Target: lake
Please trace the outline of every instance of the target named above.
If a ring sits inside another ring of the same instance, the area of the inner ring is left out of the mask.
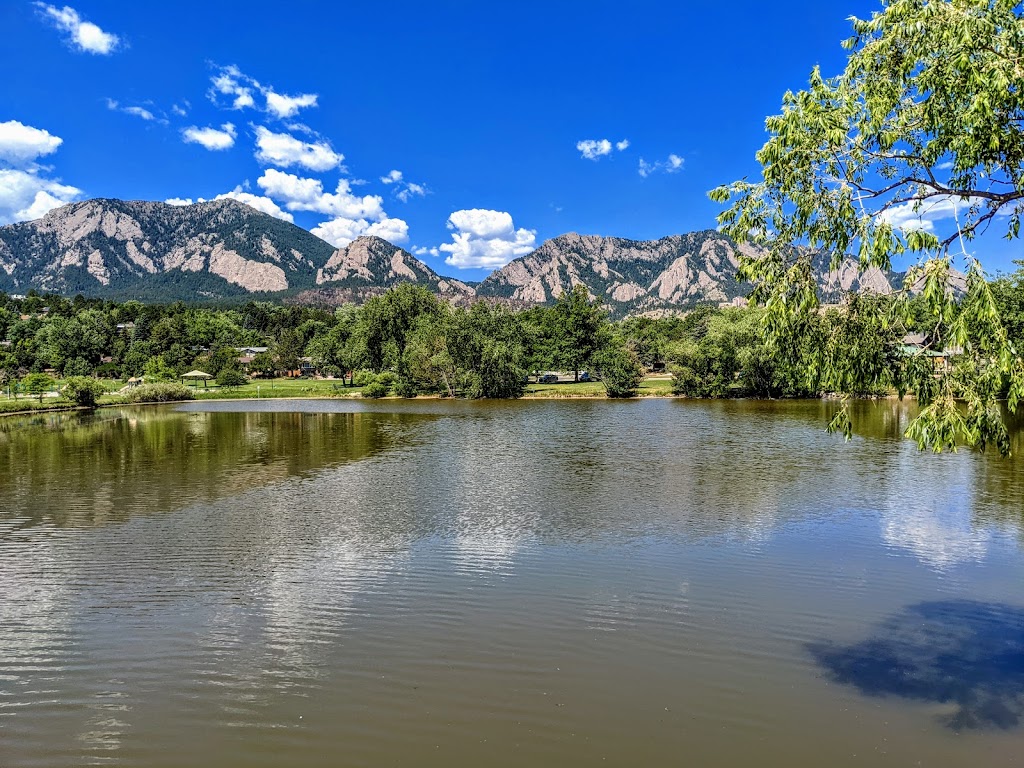
[[[824,402],[699,402],[662,399],[633,402],[227,401],[0,419],[0,766],[640,766],[1011,766],[1024,762],[1024,444],[1018,429],[1011,459],[968,452],[932,456],[902,438],[909,412],[898,402],[857,403],[857,435],[848,443],[823,431],[835,404]]]

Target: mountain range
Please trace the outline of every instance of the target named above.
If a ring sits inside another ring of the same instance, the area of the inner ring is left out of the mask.
[[[404,281],[422,285],[455,304],[481,298],[523,307],[553,302],[562,292],[580,284],[605,301],[613,316],[673,313],[700,304],[737,302],[751,287],[736,281],[737,253],[749,250],[712,229],[648,241],[570,233],[546,241],[533,252],[516,259],[476,285],[440,275],[408,252],[378,237],[361,237],[338,249],[303,229],[228,198],[179,207],[155,202],[97,199],[61,206],[38,220],[0,227],[0,291],[21,294],[31,288],[58,293],[156,301],[218,299],[255,296],[329,305],[362,301]],[[889,292],[903,277],[873,268],[861,274],[854,259],[845,259],[838,270],[830,270],[825,256],[814,263],[823,301],[834,301],[847,291]]]

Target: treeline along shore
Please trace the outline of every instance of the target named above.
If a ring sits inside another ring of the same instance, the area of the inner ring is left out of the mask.
[[[422,287],[402,284],[361,305],[334,309],[255,302],[223,308],[113,301],[53,295],[0,296],[0,383],[5,395],[2,410],[103,402],[115,393],[137,401],[187,398],[193,392],[239,397],[259,386],[263,394],[360,394],[365,397],[433,395],[472,398],[518,398],[540,383],[591,382],[564,392],[613,397],[659,394],[706,398],[741,397],[813,397],[832,392],[866,396],[903,392],[905,378],[940,367],[947,372],[964,363],[958,350],[936,334],[928,303],[922,296],[850,294],[842,303],[824,307],[808,319],[799,345],[781,349],[767,342],[762,308],[702,306],[678,315],[610,320],[599,298],[591,298],[582,286],[562,294],[554,304],[517,311],[483,300],[466,307],[453,307]],[[990,282],[1001,319],[1018,349],[1024,348],[1024,268]],[[302,382],[329,382],[328,386],[301,387]]]

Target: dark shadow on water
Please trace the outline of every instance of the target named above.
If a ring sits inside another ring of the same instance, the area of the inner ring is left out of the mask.
[[[994,728],[1007,729],[1019,727],[1024,717],[1024,608],[998,603],[957,600],[919,603],[908,607],[879,623],[871,637],[849,646],[826,643],[809,644],[809,651],[835,682],[854,686],[868,696],[898,696],[918,701],[955,705],[956,711],[942,719],[946,726],[955,730]]]

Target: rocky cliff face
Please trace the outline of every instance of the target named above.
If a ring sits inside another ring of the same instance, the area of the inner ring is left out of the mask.
[[[536,251],[512,262],[483,281],[476,290],[479,296],[506,300],[520,306],[554,301],[562,292],[579,285],[585,286],[591,295],[605,297],[615,316],[672,311],[707,303],[718,304],[730,303],[749,293],[750,286],[737,282],[737,249],[742,253],[751,253],[746,245],[738,245],[715,231],[703,231],[651,241],[634,241],[621,238],[568,234],[546,241]],[[817,264],[822,298],[826,301],[836,300],[848,290],[868,290],[884,293],[892,290],[891,278],[876,268],[859,276],[855,261],[848,259],[834,272],[823,259]]]
[[[160,203],[101,199],[71,204],[54,210],[40,220],[0,227],[0,289],[15,291],[30,287],[64,293],[126,294],[162,283],[161,277],[174,272],[178,286],[192,288],[198,295],[228,295],[233,293],[276,292],[312,284],[316,270],[324,265],[332,252],[331,246],[303,229],[257,211],[241,203],[227,199],[179,207]]]
[[[358,238],[349,245],[334,252],[322,269],[318,270],[316,280],[318,285],[329,284],[336,287],[372,286],[387,289],[401,282],[415,282],[426,286],[442,295],[472,296],[474,290],[457,279],[441,277],[423,263],[404,250],[378,237],[364,236]]]
[[[736,281],[737,246],[718,232],[705,231],[647,241],[569,233],[544,242],[537,250],[508,264],[474,288],[454,278],[443,277],[404,250],[377,237],[362,237],[338,250],[305,230],[228,199],[180,207],[157,203],[98,199],[64,206],[35,221],[0,227],[0,291],[22,293],[31,288],[55,292],[167,301],[266,293],[294,301],[333,304],[364,301],[403,281],[422,285],[450,302],[463,305],[477,297],[523,307],[548,303],[580,284],[593,296],[605,299],[613,316],[678,312],[702,303],[725,304],[739,301],[751,288]],[[860,275],[852,258],[833,271],[823,256],[814,261],[823,301],[836,301],[848,290],[890,291],[902,276],[873,269]]]

